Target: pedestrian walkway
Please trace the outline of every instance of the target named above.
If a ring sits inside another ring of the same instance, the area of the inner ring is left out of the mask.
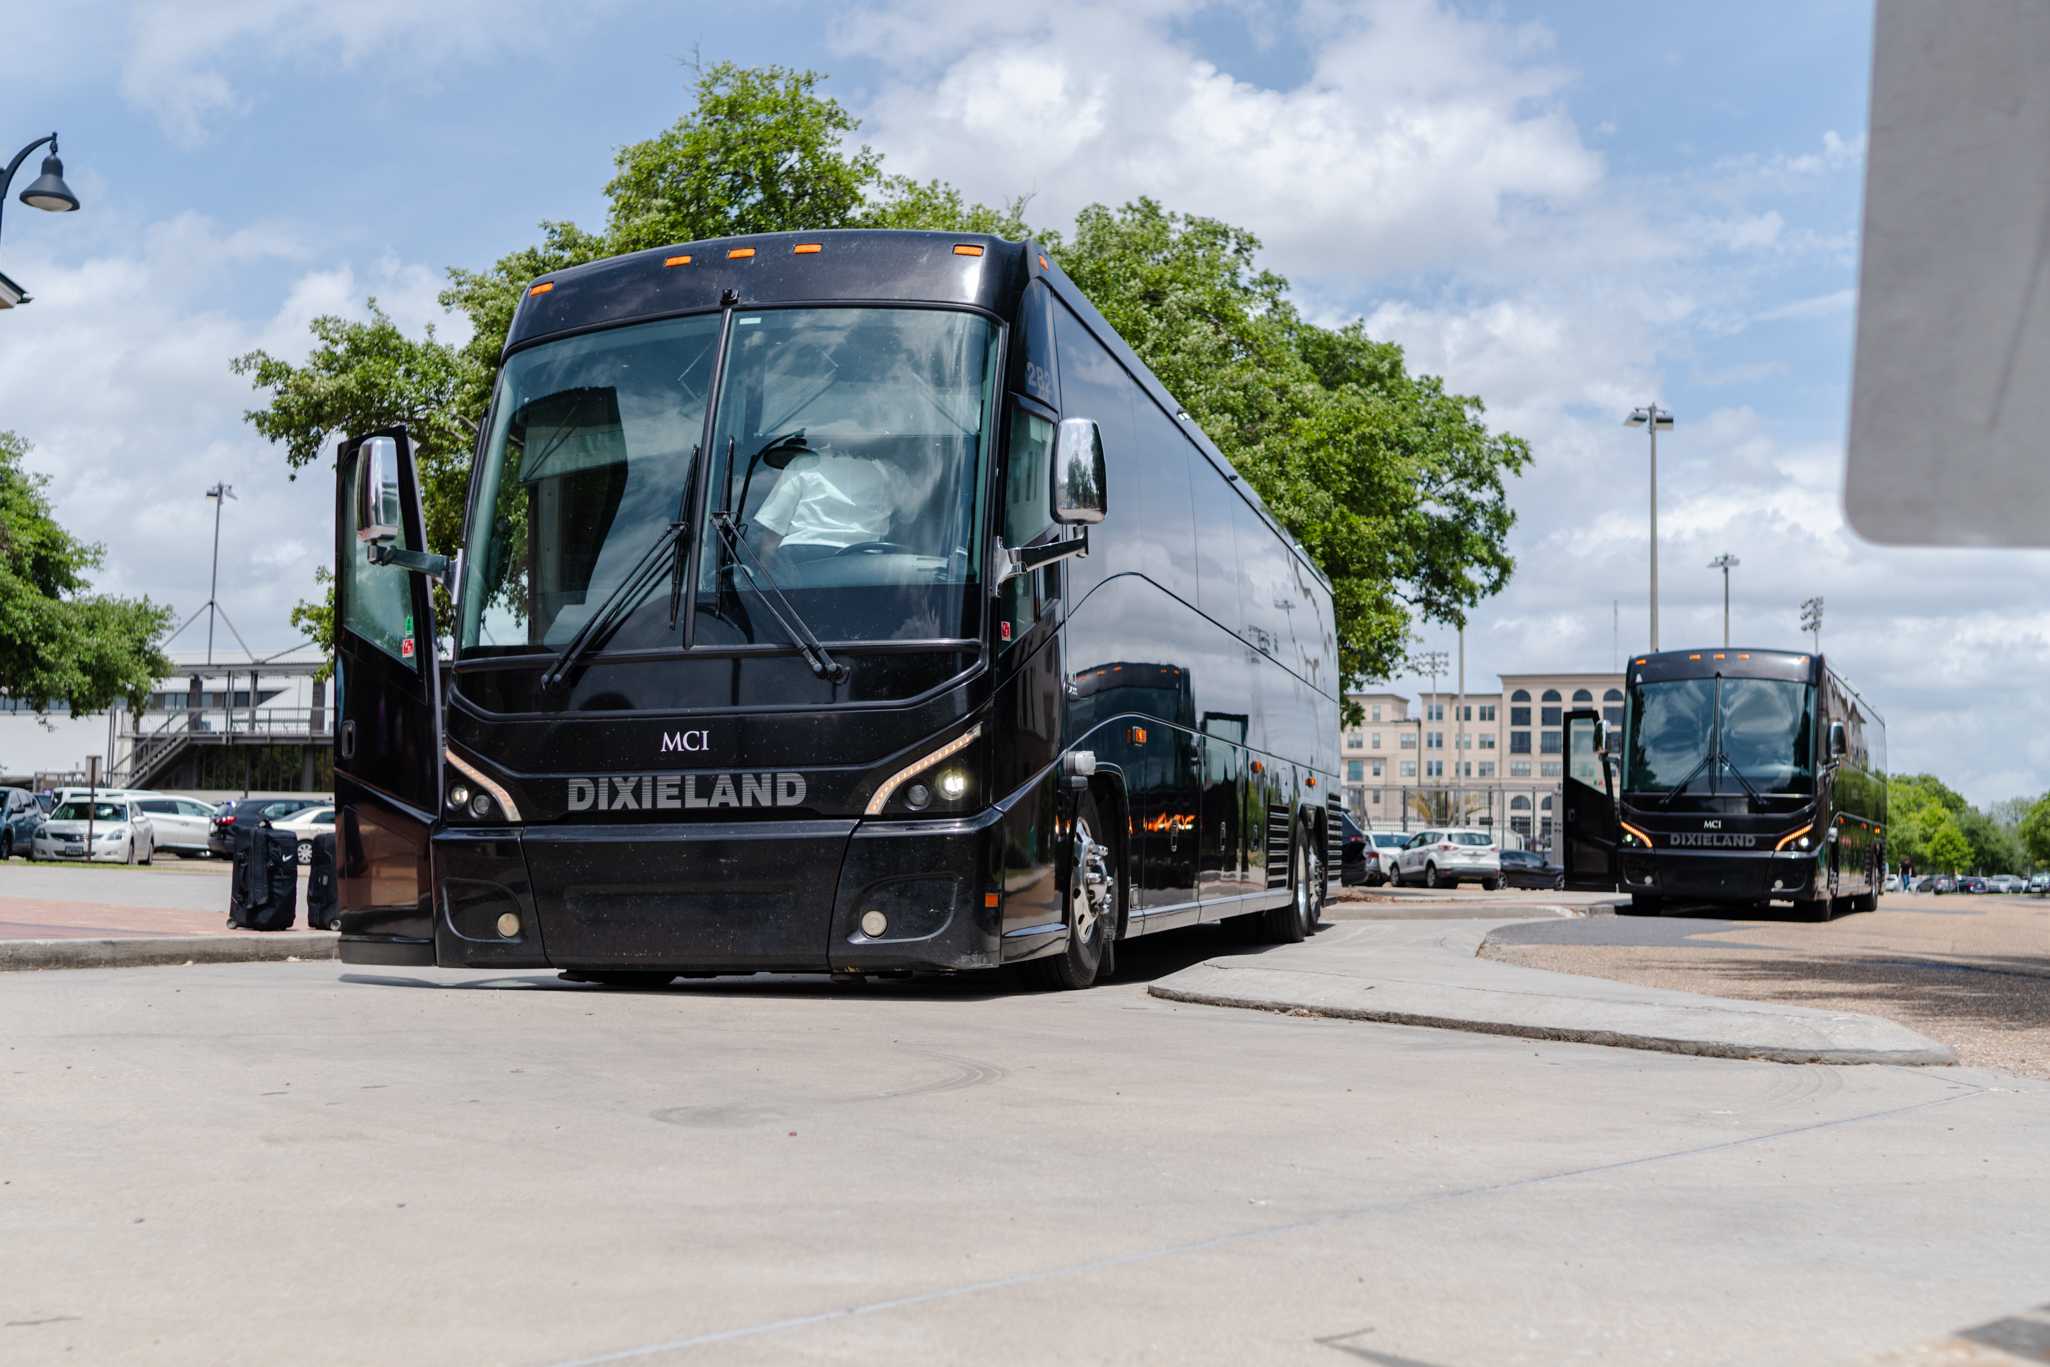
[[[325,931],[255,932],[226,925],[230,882],[226,862],[155,868],[57,866],[13,861],[0,865],[0,970],[334,957],[335,935]],[[299,916],[304,924],[303,885]]]
[[[1487,933],[1511,920],[1402,920],[1334,924],[1309,942],[1252,954],[1218,957],[1161,978],[1148,991],[1168,1000],[1572,1041],[1672,1052],[1788,1062],[1946,1064],[1957,1061],[1951,1049],[1893,1022],[1857,1013],[1728,1000],[1515,966],[1475,957]]]

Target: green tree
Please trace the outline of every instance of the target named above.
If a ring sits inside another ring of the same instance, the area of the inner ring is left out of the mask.
[[[1968,866],[1973,856],[1972,846],[1954,820],[1947,812],[1938,817],[1928,839],[1927,858],[1934,867],[1945,872],[1956,873]]]
[[[12,431],[0,431],[0,694],[41,713],[60,701],[75,715],[103,711],[119,698],[138,711],[144,695],[173,667],[159,646],[169,626],[170,610],[142,599],[125,599],[91,593],[87,573],[103,563],[103,547],[76,539],[56,522],[45,492],[47,479],[24,468],[31,446]]]
[[[2046,794],[2031,806],[2020,822],[2018,834],[2029,858],[2036,867],[2050,866],[2050,794]]]

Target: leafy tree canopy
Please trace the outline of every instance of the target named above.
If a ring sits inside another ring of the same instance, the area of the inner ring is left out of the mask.
[[[1937,816],[1928,838],[1926,859],[1935,868],[1945,872],[1956,873],[1969,867],[1973,857],[1972,846],[1948,812]]]
[[[102,547],[76,539],[56,522],[44,491],[48,480],[25,469],[31,446],[14,432],[0,430],[0,695],[21,702],[40,714],[59,701],[76,714],[104,711],[120,698],[139,711],[143,697],[172,667],[159,646],[169,626],[170,610],[143,599],[125,599],[90,593],[87,574],[102,563]]]
[[[1513,521],[1505,481],[1531,458],[1523,440],[1488,429],[1480,399],[1448,393],[1438,378],[1410,374],[1398,346],[1369,338],[1359,324],[1331,330],[1306,321],[1291,300],[1287,280],[1257,265],[1258,239],[1220,220],[1178,213],[1151,200],[1085,209],[1069,237],[1029,229],[1024,198],[996,207],[974,203],[949,184],[888,174],[874,150],[854,142],[859,120],[822,90],[819,73],[721,63],[699,69],[692,108],[665,132],[617,151],[602,232],[559,221],[541,224],[541,240],[479,270],[453,269],[441,302],[468,317],[473,334],[462,348],[404,336],[374,307],[370,323],[316,320],[316,351],[298,367],[258,351],[235,362],[268,400],[248,417],[299,468],[318,454],[329,434],[407,422],[420,442],[430,548],[449,553],[459,538],[473,432],[487,405],[498,352],[525,285],[540,275],[618,252],[746,233],[867,226],[1035,235],[1223,451],[1333,581],[1342,670],[1348,686],[1399,671],[1415,619],[1462,624],[1473,605],[1502,588],[1514,566],[1503,545]],[[300,610],[317,631],[323,618],[316,603]]]
[[[2026,852],[2034,865],[2038,867],[2050,866],[2050,794],[2035,801],[2019,823],[2018,835]]]

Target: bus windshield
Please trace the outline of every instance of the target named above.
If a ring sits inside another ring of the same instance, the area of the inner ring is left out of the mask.
[[[712,439],[701,451],[725,322],[720,314],[662,320],[561,339],[514,354],[504,366],[477,485],[462,596],[460,650],[471,656],[561,649],[677,521],[691,516],[695,478],[704,480],[705,521],[683,543],[684,564],[694,563],[697,644],[790,643],[758,596],[768,584],[826,641],[958,639],[979,633],[980,511],[995,395],[996,327],[977,315],[935,309],[829,308],[734,313]],[[669,574],[630,595],[601,649],[678,647],[683,625],[672,621]],[[748,554],[736,555],[728,533],[745,538]]]
[[[1753,678],[1697,678],[1638,684],[1631,691],[1624,787],[1627,792],[1659,794],[1805,794],[1814,791],[1813,688],[1803,682]]]

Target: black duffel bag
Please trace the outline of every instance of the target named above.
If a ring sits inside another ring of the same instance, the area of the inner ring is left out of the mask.
[[[294,924],[297,908],[297,839],[291,832],[274,830],[268,825],[236,829],[229,925],[261,931],[289,930]]]
[[[336,836],[329,831],[312,837],[310,867],[307,888],[307,919],[309,926],[318,929],[339,930],[338,889],[336,879]]]

